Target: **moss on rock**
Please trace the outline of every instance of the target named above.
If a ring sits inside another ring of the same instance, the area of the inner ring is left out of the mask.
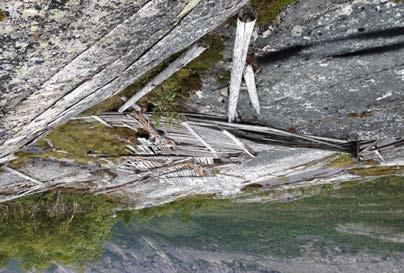
[[[364,177],[371,176],[376,176],[397,175],[403,175],[404,173],[404,166],[371,166],[373,167],[361,168],[356,168],[349,170],[350,173],[356,175]]]
[[[6,12],[5,12],[1,10],[0,11],[0,22],[5,21],[7,19],[7,15]]]
[[[263,26],[267,24],[273,23],[277,20],[280,13],[286,8],[296,3],[298,1],[296,0],[250,0],[251,4],[257,11],[257,25],[259,26]]]

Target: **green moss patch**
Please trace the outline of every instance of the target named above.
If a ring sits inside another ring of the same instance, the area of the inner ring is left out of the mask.
[[[250,0],[251,4],[257,11],[257,24],[258,26],[262,26],[273,23],[277,20],[280,13],[286,8],[296,3],[298,1],[296,0]]]
[[[347,168],[352,167],[354,166],[354,162],[351,155],[347,153],[340,153],[329,162],[326,165],[326,167],[331,168]]]
[[[51,158],[70,159],[82,163],[88,163],[90,162],[99,163],[103,162],[90,155],[92,154],[103,154],[111,157],[115,157],[128,155],[127,148],[128,144],[133,145],[137,145],[137,137],[134,131],[127,128],[110,128],[98,123],[89,123],[77,121],[72,121],[56,128],[43,138],[37,141],[37,145],[44,151],[41,153],[35,154],[24,152],[19,152],[16,154],[19,158],[11,163],[17,167],[23,164],[28,160],[32,158]]]

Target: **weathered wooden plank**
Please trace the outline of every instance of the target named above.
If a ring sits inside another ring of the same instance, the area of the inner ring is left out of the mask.
[[[217,151],[211,147],[211,145],[206,142],[190,125],[186,122],[182,122],[181,124],[194,136],[197,140],[209,150],[210,150],[215,157],[217,157]]]
[[[19,171],[14,169],[7,166],[3,166],[2,168],[7,171],[12,173],[25,179],[32,182],[41,187],[44,187],[45,185],[44,183],[35,178],[23,173]]]
[[[123,112],[129,108],[134,104],[140,99],[148,94],[157,86],[161,84],[170,77],[193,60],[202,54],[207,48],[203,46],[198,43],[196,43],[184,53],[173,62],[159,74],[153,79],[142,89],[129,99],[124,105],[119,108],[118,112]]]
[[[186,14],[187,14],[201,2],[201,0],[190,0],[188,4],[185,7],[180,13],[177,17],[179,19],[183,18]]]
[[[228,131],[226,130],[221,131],[227,136],[238,146],[243,150],[250,156],[253,158],[254,158],[256,154],[254,150],[250,147],[244,143],[239,139]]]

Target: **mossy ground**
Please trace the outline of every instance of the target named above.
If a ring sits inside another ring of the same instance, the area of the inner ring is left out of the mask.
[[[19,158],[11,163],[12,165],[18,167],[31,158],[54,158],[75,160],[80,163],[87,163],[91,162],[98,163],[103,162],[90,154],[102,154],[111,157],[116,157],[128,155],[127,146],[129,144],[135,146],[137,143],[137,137],[135,132],[127,128],[109,128],[100,123],[96,122],[91,123],[79,121],[71,121],[56,128],[43,138],[38,140],[36,144],[41,148],[42,152],[38,153],[19,152],[16,154]]]
[[[333,159],[326,164],[326,167],[331,168],[345,168],[352,167],[356,164],[355,163],[352,158],[351,154],[345,153],[340,153],[336,156],[333,156]]]
[[[349,170],[349,173],[360,176],[365,177],[372,176],[376,176],[397,175],[403,175],[404,173],[404,166],[371,166],[373,167],[361,168],[354,168]]]

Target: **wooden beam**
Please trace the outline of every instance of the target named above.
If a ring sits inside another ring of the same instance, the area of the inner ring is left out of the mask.
[[[119,108],[118,112],[123,112],[132,106],[141,98],[146,95],[150,93],[154,88],[162,83],[179,70],[184,67],[190,62],[202,54],[208,47],[203,46],[198,43],[196,43],[183,54],[173,62],[158,75],[146,85],[143,89],[138,92],[127,101],[124,105]]]
[[[32,182],[41,187],[45,186],[46,185],[42,182],[34,178],[19,171],[11,168],[7,166],[3,166],[3,169],[7,171],[23,178],[27,180]]]

